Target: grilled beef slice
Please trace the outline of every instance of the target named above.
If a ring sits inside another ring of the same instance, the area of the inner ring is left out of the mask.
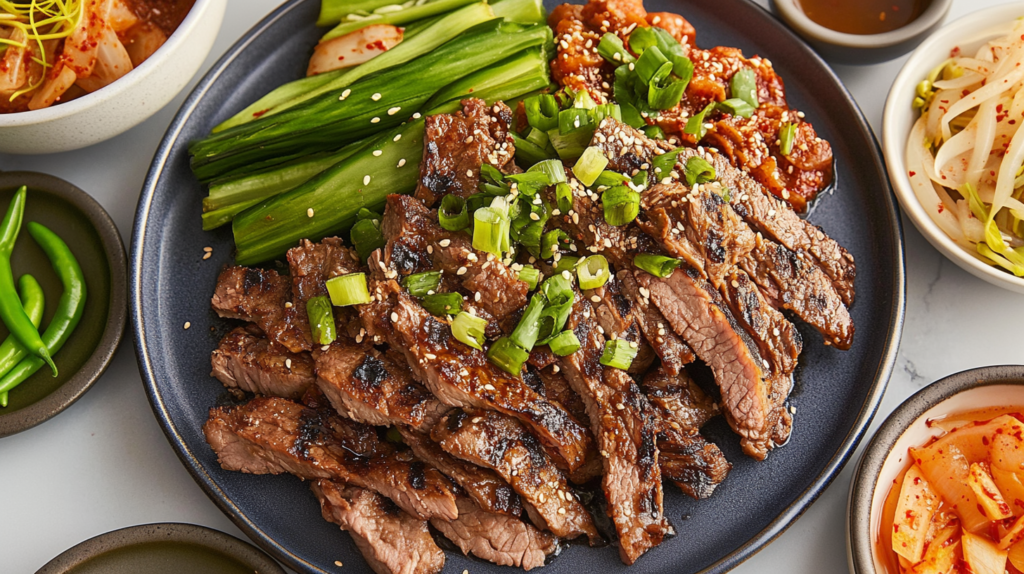
[[[429,431],[448,408],[421,385],[411,380],[407,365],[396,363],[389,357],[368,345],[356,345],[339,339],[318,355],[316,361],[317,374],[316,383],[338,413],[359,422],[375,425],[408,425],[422,431]]]
[[[519,497],[508,483],[492,470],[471,464],[451,456],[426,434],[414,431],[406,427],[398,427],[405,444],[409,446],[418,459],[435,467],[458,484],[479,507],[487,512],[517,517],[522,514],[523,507]]]
[[[221,341],[219,347],[211,353],[212,375],[229,388],[236,388],[257,394],[295,399],[300,398],[315,381],[314,363],[308,353],[291,353],[273,344],[265,338],[257,327],[251,326],[234,328]]]
[[[549,401],[525,384],[521,377],[507,374],[490,363],[483,352],[461,343],[452,335],[450,326],[430,314],[394,281],[380,281],[375,278],[371,283],[371,293],[376,300],[361,306],[360,316],[368,332],[387,341],[391,346],[403,352],[416,378],[421,381],[444,403],[452,406],[494,409],[519,419],[538,435],[547,451],[554,456],[559,464],[572,471],[583,465],[593,442],[586,428],[576,421],[560,406]]]
[[[679,268],[668,277],[658,278],[637,269],[634,274],[642,290],[662,312],[675,332],[685,339],[695,352],[713,371],[721,392],[727,420],[740,437],[745,453],[762,460],[772,446],[769,415],[775,406],[770,400],[762,360],[754,344],[733,321],[731,315],[716,304],[717,292],[703,288],[699,274],[693,269]]]
[[[287,256],[292,283],[292,303],[304,314],[309,298],[328,295],[326,284],[327,280],[338,276],[359,272],[363,267],[355,250],[344,246],[340,237],[324,238],[319,244],[303,239],[298,246],[288,251]],[[353,309],[346,307],[336,307],[333,312],[340,333],[347,333],[354,338],[358,334],[352,332],[351,325],[358,332],[357,314]]]
[[[462,101],[463,111],[452,114],[440,114],[426,117],[426,133],[420,180],[414,196],[427,205],[432,205],[445,195],[450,193],[464,198],[477,193],[480,179],[480,166],[486,163],[506,173],[512,173],[515,148],[509,130],[512,119],[512,111],[501,101],[489,107],[483,100],[473,98]]]
[[[216,289],[212,299],[212,308],[221,317],[254,322],[266,335],[268,339],[293,353],[312,350],[307,311],[291,304],[292,290],[288,278],[280,275],[275,271],[235,266],[226,266],[218,277]]]
[[[625,371],[599,364],[606,342],[590,303],[577,295],[566,327],[572,329],[582,345],[578,351],[562,359],[563,370],[571,386],[582,398],[589,414],[593,433],[597,440],[604,468],[602,485],[608,505],[608,512],[618,534],[620,557],[625,564],[632,564],[649,549],[660,544],[664,537],[672,533],[672,528],[665,516],[656,441],[658,429],[651,407],[640,390]]]
[[[645,373],[656,357],[655,352],[644,336],[636,315],[639,310],[621,291],[617,278],[613,274],[603,286],[583,292],[583,296],[591,301],[599,324],[607,337],[637,343],[637,354],[627,371],[632,374]]]
[[[738,269],[733,269],[725,276],[720,292],[736,320],[756,343],[763,358],[768,359],[773,375],[790,376],[795,369],[799,355],[802,350],[802,338],[796,327],[775,308],[769,302],[746,273]]]
[[[685,432],[697,431],[709,420],[720,413],[720,407],[693,380],[685,370],[673,375],[663,365],[651,370],[644,376],[641,389],[662,420],[663,426],[675,430]]]
[[[343,419],[324,408],[314,409],[286,399],[257,397],[243,405],[211,409],[209,418],[203,428],[207,441],[216,453],[223,468],[253,474],[279,474],[287,472],[304,479],[329,479],[376,491],[392,500],[405,511],[422,519],[437,516],[448,518],[457,518],[457,508],[447,479],[435,469],[414,460],[410,452],[397,450],[389,444],[379,440],[373,428]]]
[[[478,306],[499,321],[515,313],[527,303],[528,286],[510,268],[490,254],[473,249],[470,235],[460,232],[450,232],[440,227],[436,212],[428,209],[415,199],[407,196],[391,195],[388,199],[381,230],[388,242],[384,252],[383,263],[393,279],[429,270],[442,270],[447,279],[457,284],[468,296],[468,301]]]
[[[457,458],[494,470],[513,487],[523,500],[531,518],[560,538],[571,539],[585,534],[594,545],[600,538],[592,518],[570,489],[564,476],[541,447],[537,439],[516,419],[491,410],[454,410],[440,421],[431,434],[444,450]]]
[[[454,543],[467,555],[471,554],[498,565],[522,567],[525,571],[544,566],[546,557],[558,550],[558,539],[550,533],[542,531],[514,517],[489,512],[481,508],[470,498],[462,496],[456,498],[460,517],[451,521],[434,518],[429,522],[447,538]]]
[[[340,525],[343,530],[349,532],[366,561],[377,574],[435,574],[441,571],[445,562],[444,553],[435,543],[430,533],[427,523],[404,512],[389,500],[372,491],[323,479],[311,482],[311,488],[320,502],[323,517],[330,522]]]

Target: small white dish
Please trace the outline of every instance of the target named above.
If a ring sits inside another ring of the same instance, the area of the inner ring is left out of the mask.
[[[905,154],[908,137],[918,114],[911,108],[917,84],[927,77],[929,71],[948,58],[952,48],[959,47],[969,54],[991,39],[1008,33],[1015,19],[1024,15],[1024,6],[1020,2],[993,7],[965,16],[942,28],[919,46],[904,66],[891,87],[884,110],[882,134],[882,144],[891,182],[900,205],[916,227],[929,242],[944,255],[966,271],[994,285],[1024,294],[1024,278],[1019,278],[1001,269],[984,264],[950,239],[931,218],[915,195],[906,169]]]
[[[929,385],[905,401],[886,419],[866,448],[853,478],[848,504],[847,529],[847,549],[851,574],[893,574],[883,567],[877,543],[882,512],[889,490],[901,471],[908,466],[908,448],[926,445],[931,438],[944,434],[940,427],[929,425],[928,421],[947,415],[992,407],[1011,405],[1024,407],[1024,366],[996,366],[974,369],[955,374]]]
[[[208,54],[219,31],[228,0],[196,0],[192,9],[164,45],[138,67],[108,86],[74,100],[38,110],[0,115],[0,152],[19,154],[37,154],[63,152],[81,148],[112,138],[143,122],[172,100],[188,83],[199,69]]]

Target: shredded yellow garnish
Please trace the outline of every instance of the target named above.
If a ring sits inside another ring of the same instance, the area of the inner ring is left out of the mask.
[[[31,59],[43,67],[44,71],[35,82],[15,92],[11,97],[11,101],[40,87],[45,80],[47,68],[52,66],[47,61],[44,41],[65,38],[70,36],[78,24],[83,12],[83,0],[33,0],[24,4],[18,4],[8,0],[0,0],[0,30],[9,29],[9,33],[0,35],[0,45],[5,51],[8,47],[27,48],[31,42],[36,44],[39,53]],[[11,39],[15,30],[20,30],[26,38],[24,42]]]

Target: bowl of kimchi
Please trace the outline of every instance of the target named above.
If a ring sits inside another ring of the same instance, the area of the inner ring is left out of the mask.
[[[1024,294],[1024,128],[1024,26],[1024,7],[1018,2],[985,9],[961,18],[941,29],[919,46],[898,75],[888,95],[884,113],[882,141],[890,178],[897,198],[911,221],[932,245],[961,268],[992,284]]]
[[[1024,573],[1024,366],[993,366],[964,371],[931,384],[907,400],[887,418],[865,450],[852,485],[848,508],[848,556],[853,574],[1019,574]]]
[[[77,149],[109,139],[145,121],[175,97],[194,76],[208,54],[220,28],[227,0],[65,0],[14,4],[0,8],[0,98],[0,152],[24,154],[53,153]]]

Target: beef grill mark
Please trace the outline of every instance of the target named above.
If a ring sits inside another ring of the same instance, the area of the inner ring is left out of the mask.
[[[291,353],[273,344],[263,336],[257,326],[236,327],[226,335],[211,355],[212,375],[229,388],[237,388],[251,393],[295,399],[300,398],[315,381],[314,363],[308,353]]]
[[[433,468],[416,468],[411,454],[379,440],[373,428],[343,419],[321,405],[311,408],[286,399],[257,397],[243,405],[211,409],[209,418],[203,428],[207,441],[216,453],[223,468],[253,474],[276,474],[289,473],[304,479],[329,479],[376,491],[392,500],[406,512],[423,519],[435,516],[455,518],[457,514],[454,498],[446,478]]]
[[[620,559],[627,564],[632,564],[649,549],[660,544],[673,530],[664,514],[662,486],[658,461],[659,452],[655,441],[658,429],[649,403],[625,371],[611,367],[604,367],[599,362],[605,346],[605,338],[600,332],[595,312],[588,301],[577,295],[567,326],[581,342],[581,349],[560,360],[567,379],[585,404],[602,459],[603,467],[602,487],[608,504],[608,513],[618,534]]]
[[[271,341],[293,353],[311,350],[312,346],[309,331],[308,319],[304,308],[300,310],[293,305],[287,306],[292,297],[291,285],[287,277],[280,276],[276,271],[234,266],[227,266],[220,273],[211,303],[214,310],[221,317],[241,320],[255,323]]]
[[[445,562],[445,555],[433,540],[426,521],[414,517],[402,511],[387,499],[372,491],[324,479],[311,481],[311,488],[320,503],[322,514],[325,520],[337,524],[351,535],[357,547],[372,569],[379,574],[435,574],[441,571]]]
[[[520,495],[531,518],[560,538],[571,539],[585,534],[594,545],[600,539],[591,517],[569,487],[565,477],[540,446],[539,441],[514,418],[489,410],[451,412],[433,429],[431,436],[448,453],[463,460],[494,470]]]

